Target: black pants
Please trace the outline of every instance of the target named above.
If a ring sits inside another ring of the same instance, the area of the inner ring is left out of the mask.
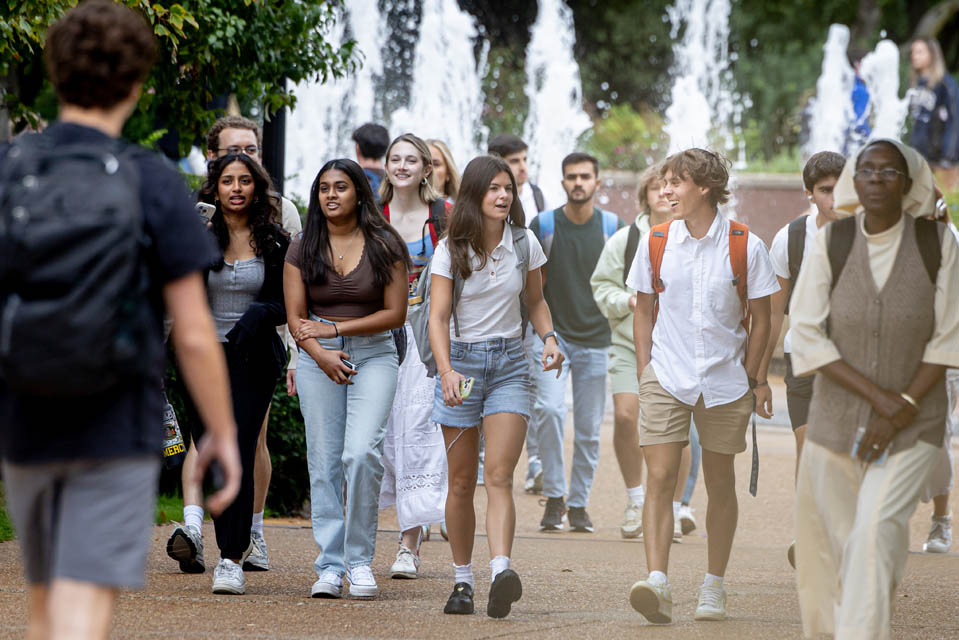
[[[214,520],[217,544],[223,558],[240,558],[249,546],[254,495],[254,470],[256,447],[262,424],[279,377],[274,366],[257,365],[247,361],[233,344],[223,343],[227,363],[233,410],[237,427],[237,438],[242,468],[242,475],[240,489],[233,503]],[[184,398],[192,425],[194,441],[199,442],[206,430],[188,394]]]

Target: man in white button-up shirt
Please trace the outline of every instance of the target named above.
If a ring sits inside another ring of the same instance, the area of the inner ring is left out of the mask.
[[[687,445],[691,414],[699,429],[704,477],[709,497],[707,512],[708,568],[695,616],[697,620],[724,620],[726,597],[722,584],[737,523],[738,505],[735,490],[734,455],[746,450],[745,433],[754,406],[765,416],[771,408],[771,394],[765,380],[755,381],[770,328],[769,295],[779,289],[765,245],[751,232],[746,238],[746,283],[752,322],[749,337],[741,323],[744,311],[730,262],[730,223],[717,209],[729,199],[727,162],[715,153],[694,148],[669,157],[664,164],[665,194],[674,215],[666,237],[660,268],[661,293],[655,294],[649,241],[641,243],[626,283],[638,291],[634,323],[641,406],[640,441],[647,465],[647,490],[643,521],[649,578],[635,583],[630,594],[631,605],[653,623],[672,622],[672,600],[666,574],[673,529],[672,497],[677,480],[682,449]],[[653,316],[658,298],[658,318]]]

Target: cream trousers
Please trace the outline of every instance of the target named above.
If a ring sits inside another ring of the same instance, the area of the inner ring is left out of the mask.
[[[890,638],[890,625],[895,591],[903,575],[908,549],[909,535],[908,522],[918,503],[920,492],[940,451],[939,447],[921,441],[909,449],[890,456],[883,466],[866,465],[846,454],[839,454],[807,439],[801,455],[796,500],[796,574],[804,634],[808,638],[820,633],[834,634],[837,640],[861,639],[882,640]]]

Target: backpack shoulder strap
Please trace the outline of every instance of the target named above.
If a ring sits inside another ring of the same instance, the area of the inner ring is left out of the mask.
[[[446,201],[440,198],[431,202],[429,206],[429,215],[428,221],[429,232],[434,249],[440,237],[445,230],[447,221],[446,216]]]
[[[832,273],[831,290],[835,288],[853,245],[857,229],[857,218],[853,216],[831,222],[827,226],[827,252]]]
[[[551,246],[553,238],[555,226],[555,216],[556,210],[542,211],[538,216],[541,245],[547,258],[549,258]]]
[[[542,190],[536,185],[532,183],[528,183],[532,191],[535,205],[537,209],[537,213],[541,212],[546,208],[545,203],[545,199]]]
[[[522,335],[525,340],[529,314],[526,302],[526,288],[530,259],[530,248],[527,228],[516,225],[510,224],[514,249],[518,262],[519,262],[522,276],[522,284],[520,294],[520,306],[522,330]]]
[[[652,284],[654,291],[658,294],[663,292],[665,288],[661,278],[661,269],[664,253],[668,238],[669,227],[672,221],[671,220],[666,222],[652,227],[648,236],[650,261],[652,276]]]
[[[787,298],[785,310],[788,315],[789,309],[789,304],[793,293],[804,256],[806,229],[808,214],[795,219],[788,225],[787,236],[787,260],[791,286]]]
[[[602,215],[602,222],[604,241],[608,241],[611,236],[619,229],[619,218],[615,213],[604,210],[600,210]]]
[[[944,231],[943,224],[922,218],[915,218],[915,237],[925,267],[929,276],[931,283],[935,286],[941,262],[941,242],[940,231]]]
[[[640,233],[637,225],[634,223],[629,225],[626,248],[625,249],[624,259],[623,282],[625,283],[635,256],[640,238]]]
[[[748,243],[749,233],[748,226],[737,221],[729,220],[729,247],[730,261],[733,274],[733,282],[735,286],[744,310],[748,308],[748,280],[747,276],[748,266]]]

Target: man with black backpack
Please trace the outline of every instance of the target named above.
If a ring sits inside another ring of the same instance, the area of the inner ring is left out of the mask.
[[[142,588],[152,526],[162,439],[162,331],[164,310],[173,318],[173,336],[184,375],[207,426],[208,436],[198,444],[201,471],[216,457],[222,472],[223,488],[207,502],[211,511],[220,512],[232,502],[239,486],[240,469],[224,359],[217,344],[200,271],[216,255],[192,207],[185,184],[173,168],[156,155],[118,140],[124,124],[133,111],[156,54],[152,31],[140,14],[107,0],[89,0],[63,17],[48,30],[44,51],[48,73],[60,100],[60,118],[41,135],[22,136],[0,150],[0,452],[9,510],[19,538],[30,599],[29,637],[107,638],[119,588]]]
[[[761,381],[766,379],[769,364],[778,342],[784,320],[804,256],[812,247],[816,234],[824,225],[837,219],[834,209],[834,189],[846,159],[838,153],[826,151],[817,153],[810,157],[803,169],[803,179],[806,195],[813,205],[813,210],[792,221],[777,232],[771,245],[770,258],[781,289],[770,297],[771,325],[770,338],[758,377]],[[797,473],[812,396],[813,376],[797,377],[793,374],[791,359],[791,331],[787,331],[783,344],[786,373],[785,377],[788,412],[796,443],[796,467]],[[795,568],[794,541],[787,550],[788,561]]]

